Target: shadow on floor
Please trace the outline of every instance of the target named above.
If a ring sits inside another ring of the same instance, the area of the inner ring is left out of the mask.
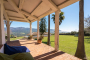
[[[31,43],[26,43],[20,45],[32,44],[37,43],[35,42]]]
[[[60,55],[64,54],[66,52],[58,51],[60,52],[52,51],[47,53],[34,57],[35,60],[48,60]]]

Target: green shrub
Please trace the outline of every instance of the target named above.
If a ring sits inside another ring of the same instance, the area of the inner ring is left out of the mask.
[[[5,36],[5,39],[7,39],[7,36]]]
[[[32,35],[28,37],[28,39],[32,39],[34,37]]]

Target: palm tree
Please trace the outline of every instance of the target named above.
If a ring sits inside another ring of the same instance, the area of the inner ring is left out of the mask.
[[[87,60],[86,57],[84,44],[84,7],[83,9],[84,5],[84,0],[80,0],[79,5],[80,8],[79,13],[79,33],[78,42],[77,49],[75,55],[75,56],[84,60]]]
[[[65,15],[64,17],[64,12],[61,12],[59,15],[59,25],[61,25],[62,21],[63,19],[64,21]],[[52,18],[55,24],[55,14],[52,14]]]
[[[48,38],[47,45],[51,46],[50,45],[50,15],[48,15]]]

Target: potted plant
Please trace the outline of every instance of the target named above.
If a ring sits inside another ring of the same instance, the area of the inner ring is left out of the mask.
[[[40,43],[38,44],[42,43],[43,36],[41,35],[37,41],[37,43]]]
[[[33,37],[32,35],[31,35],[27,38],[31,40]]]

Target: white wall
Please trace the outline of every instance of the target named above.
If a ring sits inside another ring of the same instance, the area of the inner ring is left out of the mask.
[[[0,50],[0,53],[4,53],[4,44]]]

